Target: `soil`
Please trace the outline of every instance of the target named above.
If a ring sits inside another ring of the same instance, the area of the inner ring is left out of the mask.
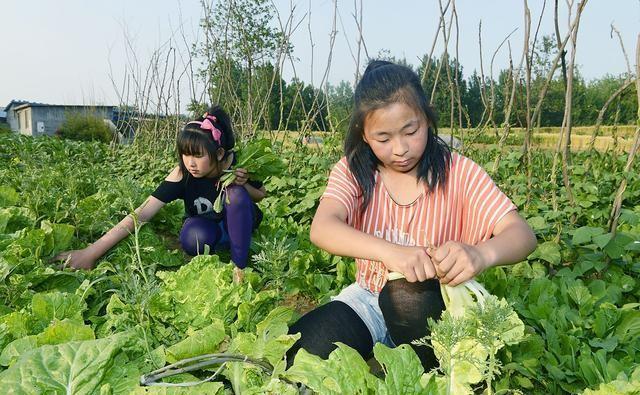
[[[309,298],[303,295],[299,294],[289,294],[285,296],[285,297],[281,305],[291,308],[301,315],[303,315],[317,307],[316,302]]]

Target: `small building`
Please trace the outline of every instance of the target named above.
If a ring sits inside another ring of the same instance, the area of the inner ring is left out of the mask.
[[[0,126],[8,124],[7,123],[7,115],[5,111],[1,110],[0,111]]]
[[[18,131],[17,119],[15,116],[11,116],[12,112],[15,108],[15,107],[23,104],[28,102],[21,100],[12,100],[4,109],[5,114],[6,112],[6,122],[11,130],[16,131]]]
[[[7,122],[11,130],[30,136],[54,135],[65,120],[68,115],[73,114],[90,115],[110,121],[113,118],[114,106],[63,105],[57,105],[31,102],[16,100],[12,100],[4,109],[7,115]]]

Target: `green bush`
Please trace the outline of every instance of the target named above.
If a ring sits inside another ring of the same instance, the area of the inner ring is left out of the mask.
[[[91,115],[81,114],[77,114],[68,114],[64,122],[57,131],[57,134],[64,138],[83,141],[88,141],[97,140],[107,143],[112,140],[112,132],[108,125],[101,118]]]
[[[11,130],[8,124],[2,123],[0,123],[0,134],[9,133],[11,133]]]

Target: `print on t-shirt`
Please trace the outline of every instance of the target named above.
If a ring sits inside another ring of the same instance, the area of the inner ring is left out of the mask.
[[[203,197],[198,197],[198,198],[194,200],[194,205],[198,215],[200,215],[208,213],[213,211],[213,204],[207,199]]]
[[[383,238],[387,241],[396,244],[404,246],[415,246],[416,242],[409,233],[402,231],[398,229],[390,229],[388,228],[383,230],[375,229],[373,235],[379,238]]]

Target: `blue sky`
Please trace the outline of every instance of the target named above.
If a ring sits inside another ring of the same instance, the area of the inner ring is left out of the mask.
[[[186,53],[186,45],[177,43],[185,37],[189,43],[200,38],[198,23],[202,13],[200,2],[196,0],[111,0],[107,2],[80,0],[23,0],[2,2],[0,6],[0,35],[3,39],[0,60],[0,106],[5,106],[12,98],[52,103],[84,104],[118,104],[115,85],[122,86],[125,65],[133,63],[132,52],[127,55],[126,42],[130,43],[138,63],[146,66],[153,51],[174,36],[179,53]],[[434,0],[363,0],[363,35],[370,57],[385,51],[397,57],[406,57],[412,64],[430,49],[438,22],[438,2]],[[621,33],[633,67],[635,60],[635,47],[640,24],[640,0],[589,0],[579,29],[577,59],[583,76],[588,80],[608,74],[619,74],[627,69],[617,38],[610,38],[610,24],[614,24]],[[456,4],[460,26],[459,57],[466,76],[479,67],[478,24],[482,19],[485,73],[495,48],[513,29],[519,29],[509,38],[515,63],[520,59],[523,36],[523,2],[514,0],[458,0]],[[294,17],[299,21],[311,10],[310,25],[305,18],[293,36],[296,74],[305,81],[319,83],[326,66],[334,0],[273,0],[284,19],[289,14],[291,4],[295,5]],[[349,48],[355,49],[357,36],[353,15],[354,0],[338,0],[339,20],[329,79],[333,84],[343,80],[354,81],[355,62]],[[541,32],[550,35],[553,31],[552,0],[548,1]],[[494,67],[496,71],[507,66],[508,54],[505,46],[497,56]],[[542,0],[529,0],[534,24],[540,13]],[[567,31],[567,17],[565,11],[561,15],[561,32]],[[288,63],[283,72],[287,80],[294,74]],[[185,102],[190,95],[189,88],[183,85],[181,92]],[[440,54],[443,46],[440,39],[435,53]],[[561,9],[566,9],[566,1],[560,1]],[[450,52],[456,51],[451,40]],[[313,39],[313,51],[310,44],[310,34]],[[311,61],[312,56],[314,61],[312,74]]]

